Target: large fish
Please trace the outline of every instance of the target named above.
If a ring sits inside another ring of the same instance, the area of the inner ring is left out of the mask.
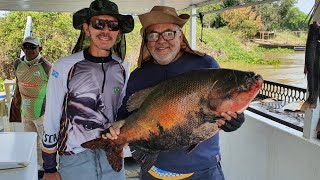
[[[219,118],[220,114],[227,111],[240,112],[244,111],[252,100],[257,94],[263,82],[262,77],[253,72],[249,72],[227,69],[201,69],[182,74],[161,83],[154,87],[137,92],[130,97],[128,103],[128,111],[137,110],[124,120],[126,120],[117,139],[113,140],[100,138],[82,144],[83,147],[93,149],[100,148],[106,151],[108,160],[112,167],[116,171],[120,171],[122,167],[122,156],[123,146],[128,142],[132,153],[132,157],[139,162],[142,168],[146,170],[150,169],[156,160],[159,152],[164,151],[173,150],[179,148],[187,148],[190,152],[199,143],[211,137],[220,130],[214,120]]]
[[[301,108],[303,110],[312,109],[316,107],[317,105],[317,101],[319,94],[319,76],[320,70],[319,65],[319,57],[320,53],[319,48],[319,34],[320,24],[316,21],[309,25],[309,30],[306,44],[305,61],[305,66],[304,73],[307,75],[308,91],[309,94],[307,99],[303,104]]]

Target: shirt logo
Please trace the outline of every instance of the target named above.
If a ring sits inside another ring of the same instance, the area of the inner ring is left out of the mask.
[[[120,87],[114,87],[113,89],[114,93],[119,94],[121,89]]]
[[[57,71],[53,70],[51,75],[56,78],[58,78],[59,74]]]
[[[40,72],[39,71],[35,71],[37,72],[34,72],[33,76],[39,77],[40,76]]]
[[[30,99],[26,99],[22,100],[22,106],[26,108],[30,108],[31,104],[31,103]]]

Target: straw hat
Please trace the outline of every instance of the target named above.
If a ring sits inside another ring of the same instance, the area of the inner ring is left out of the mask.
[[[144,14],[138,15],[139,18],[142,25],[141,32],[143,33],[144,30],[148,27],[153,24],[170,23],[176,24],[180,26],[181,27],[185,26],[184,25],[188,20],[190,16],[187,14],[182,14],[178,16],[177,12],[176,12],[175,8],[164,6],[154,6],[151,10],[150,12]]]
[[[159,24],[170,23],[179,25],[182,28],[188,20],[191,17],[187,14],[184,14],[178,15],[175,9],[175,8],[164,6],[154,6],[151,10],[150,12],[144,14],[138,15],[139,18],[142,25],[140,32],[143,37],[145,29],[154,24]],[[149,51],[146,47],[146,43],[144,38],[142,38],[141,46],[138,61],[138,68],[141,68],[142,64],[147,61],[151,59],[151,55]],[[182,36],[181,49],[182,51],[186,52],[200,56],[204,56],[206,54],[191,49],[191,48],[186,38],[182,32]]]

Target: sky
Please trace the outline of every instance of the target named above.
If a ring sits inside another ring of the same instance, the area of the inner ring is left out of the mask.
[[[315,2],[315,0],[298,0],[298,2],[295,6],[297,7],[303,12],[308,14],[312,8]]]

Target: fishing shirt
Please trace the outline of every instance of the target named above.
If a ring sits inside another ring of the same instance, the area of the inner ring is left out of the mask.
[[[189,153],[187,151],[188,148],[165,152],[160,152],[155,164],[148,172],[154,177],[160,179],[176,177],[174,178],[185,178],[192,175],[194,173],[215,166],[220,161],[219,132],[208,140],[202,142]],[[219,66],[215,59],[207,55],[203,56],[199,56],[185,52],[182,56],[175,61],[167,65],[160,65],[155,63],[154,60],[150,60],[143,63],[141,67],[134,70],[131,74],[127,85],[126,94],[121,107],[118,112],[117,120],[120,120],[125,118],[131,114],[126,109],[128,98],[134,93],[143,89],[154,86],[164,81],[183,73],[202,68],[219,68]]]
[[[90,55],[87,49],[58,60],[55,64],[52,69],[48,84],[46,110],[44,118],[43,150],[44,168],[46,172],[55,172],[57,163],[56,160],[56,150],[61,155],[69,155],[79,153],[86,149],[81,147],[82,143],[101,137],[101,132],[110,127],[116,115],[117,110],[120,106],[125,92],[126,79],[127,73],[125,64],[118,56],[114,55],[107,57],[95,57]]]
[[[10,109],[9,122],[22,122],[21,118],[28,120],[34,120],[39,118],[44,114],[45,104],[45,99],[46,91],[51,64],[46,60],[39,54],[36,58],[30,61],[25,60],[25,56],[16,60],[14,64],[15,70],[16,79],[16,83],[15,90]]]

